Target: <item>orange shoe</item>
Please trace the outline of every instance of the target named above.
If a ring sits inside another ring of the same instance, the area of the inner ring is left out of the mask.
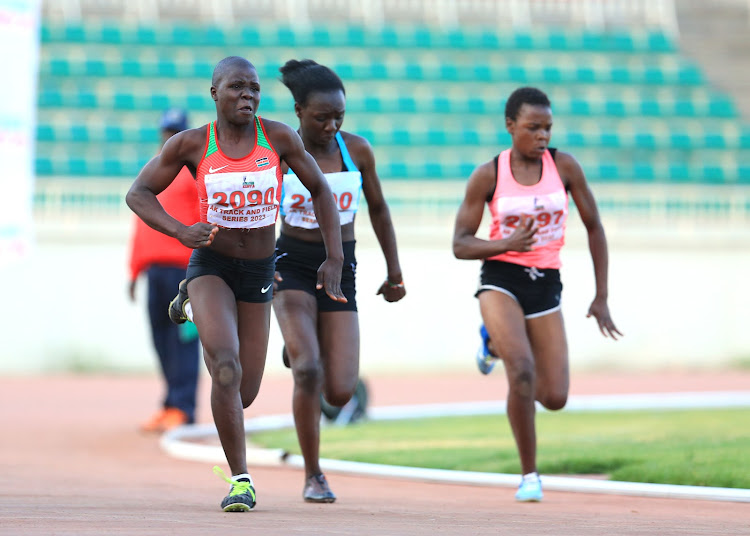
[[[164,409],[163,417],[160,423],[161,427],[161,431],[167,431],[180,426],[187,424],[189,421],[188,415],[183,411],[177,408],[169,407]]]
[[[156,413],[147,421],[140,425],[140,431],[148,433],[159,432],[163,431],[163,421],[166,415],[166,409],[161,409]]]

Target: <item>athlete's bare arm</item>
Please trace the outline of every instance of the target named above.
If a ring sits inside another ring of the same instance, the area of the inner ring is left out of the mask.
[[[455,221],[453,243],[454,257],[461,259],[485,259],[509,251],[516,251],[523,252],[532,250],[536,230],[533,217],[521,222],[511,235],[504,239],[496,240],[485,240],[476,237],[484,211],[484,207],[488,197],[493,190],[496,182],[495,166],[492,160],[476,168],[472,173],[468,182],[464,198],[459,208]]]
[[[594,316],[603,335],[615,338],[622,335],[612,321],[607,303],[608,295],[608,251],[605,233],[594,197],[580,165],[573,156],[565,152],[557,151],[555,158],[555,162],[563,182],[570,192],[588,234],[589,247],[594,267],[596,289],[596,293],[588,312],[587,316]]]
[[[285,123],[265,120],[264,125],[273,146],[280,158],[284,160],[311,194],[315,215],[320,227],[328,257],[318,270],[317,288],[323,288],[331,299],[342,302],[347,301],[340,288],[342,267],[344,258],[342,244],[340,222],[337,209],[329,186],[313,157],[306,151],[299,135]]]
[[[398,301],[405,296],[406,291],[403,285],[403,277],[398,255],[396,238],[388,205],[384,197],[380,180],[377,171],[374,153],[369,143],[365,138],[346,132],[341,132],[342,136],[351,155],[362,175],[362,190],[368,205],[368,211],[372,226],[386,261],[387,277],[378,290],[376,294],[382,294],[387,301],[392,302]]]
[[[167,213],[159,202],[156,196],[169,186],[183,167],[187,165],[194,174],[200,159],[205,141],[205,127],[183,131],[171,137],[164,145],[160,153],[145,165],[126,194],[126,203],[146,224],[160,232],[177,239],[186,246],[192,248],[204,247],[210,245],[218,231],[218,227],[203,223],[197,223],[191,226],[186,226]]]

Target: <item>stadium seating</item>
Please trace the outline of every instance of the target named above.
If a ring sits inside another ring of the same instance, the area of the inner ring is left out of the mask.
[[[339,24],[292,27],[279,24],[222,28],[175,22],[152,26],[100,21],[62,24],[50,21],[43,24],[39,90],[37,173],[42,176],[133,177],[158,147],[157,119],[164,108],[175,106],[189,109],[194,126],[212,120],[215,106],[209,95],[210,76],[216,61],[229,54],[246,55],[257,67],[263,88],[260,114],[295,124],[290,95],[278,81],[278,68],[288,59],[310,57],[335,69],[345,82],[348,97],[345,129],[363,135],[372,142],[383,179],[465,179],[476,164],[486,161],[509,143],[503,120],[505,97],[520,84],[542,87],[552,100],[555,123],[552,145],[574,152],[592,181],[750,184],[750,127],[741,124],[732,99],[711,87],[698,67],[680,55],[672,39],[660,32],[615,30],[605,33],[570,29],[506,30],[472,27],[443,31],[424,26],[387,26],[377,30]]]

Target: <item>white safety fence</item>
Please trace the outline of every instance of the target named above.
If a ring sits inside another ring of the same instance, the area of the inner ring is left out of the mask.
[[[629,26],[658,28],[675,35],[678,30],[674,0],[47,0],[44,4],[44,18],[60,18],[74,20],[101,17],[120,20],[182,20],[213,21],[220,24],[241,24],[245,21],[271,20],[302,26],[313,21],[339,21],[377,27],[399,22],[435,24],[445,28],[457,27],[463,24],[494,24],[498,26],[529,27],[536,24],[554,24],[600,29],[612,26]]]

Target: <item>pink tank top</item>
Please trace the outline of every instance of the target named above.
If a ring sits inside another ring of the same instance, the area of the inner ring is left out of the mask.
[[[492,257],[488,260],[497,260],[540,269],[558,269],[561,265],[559,252],[564,242],[564,236],[568,212],[568,196],[549,149],[542,155],[542,175],[539,182],[530,186],[519,184],[513,176],[510,164],[511,149],[507,149],[499,155],[496,187],[492,200],[488,203],[492,218],[490,230],[490,240],[496,240],[508,237],[522,220],[530,217],[534,219],[538,230],[535,236],[536,240],[532,250],[528,252],[511,251]]]

